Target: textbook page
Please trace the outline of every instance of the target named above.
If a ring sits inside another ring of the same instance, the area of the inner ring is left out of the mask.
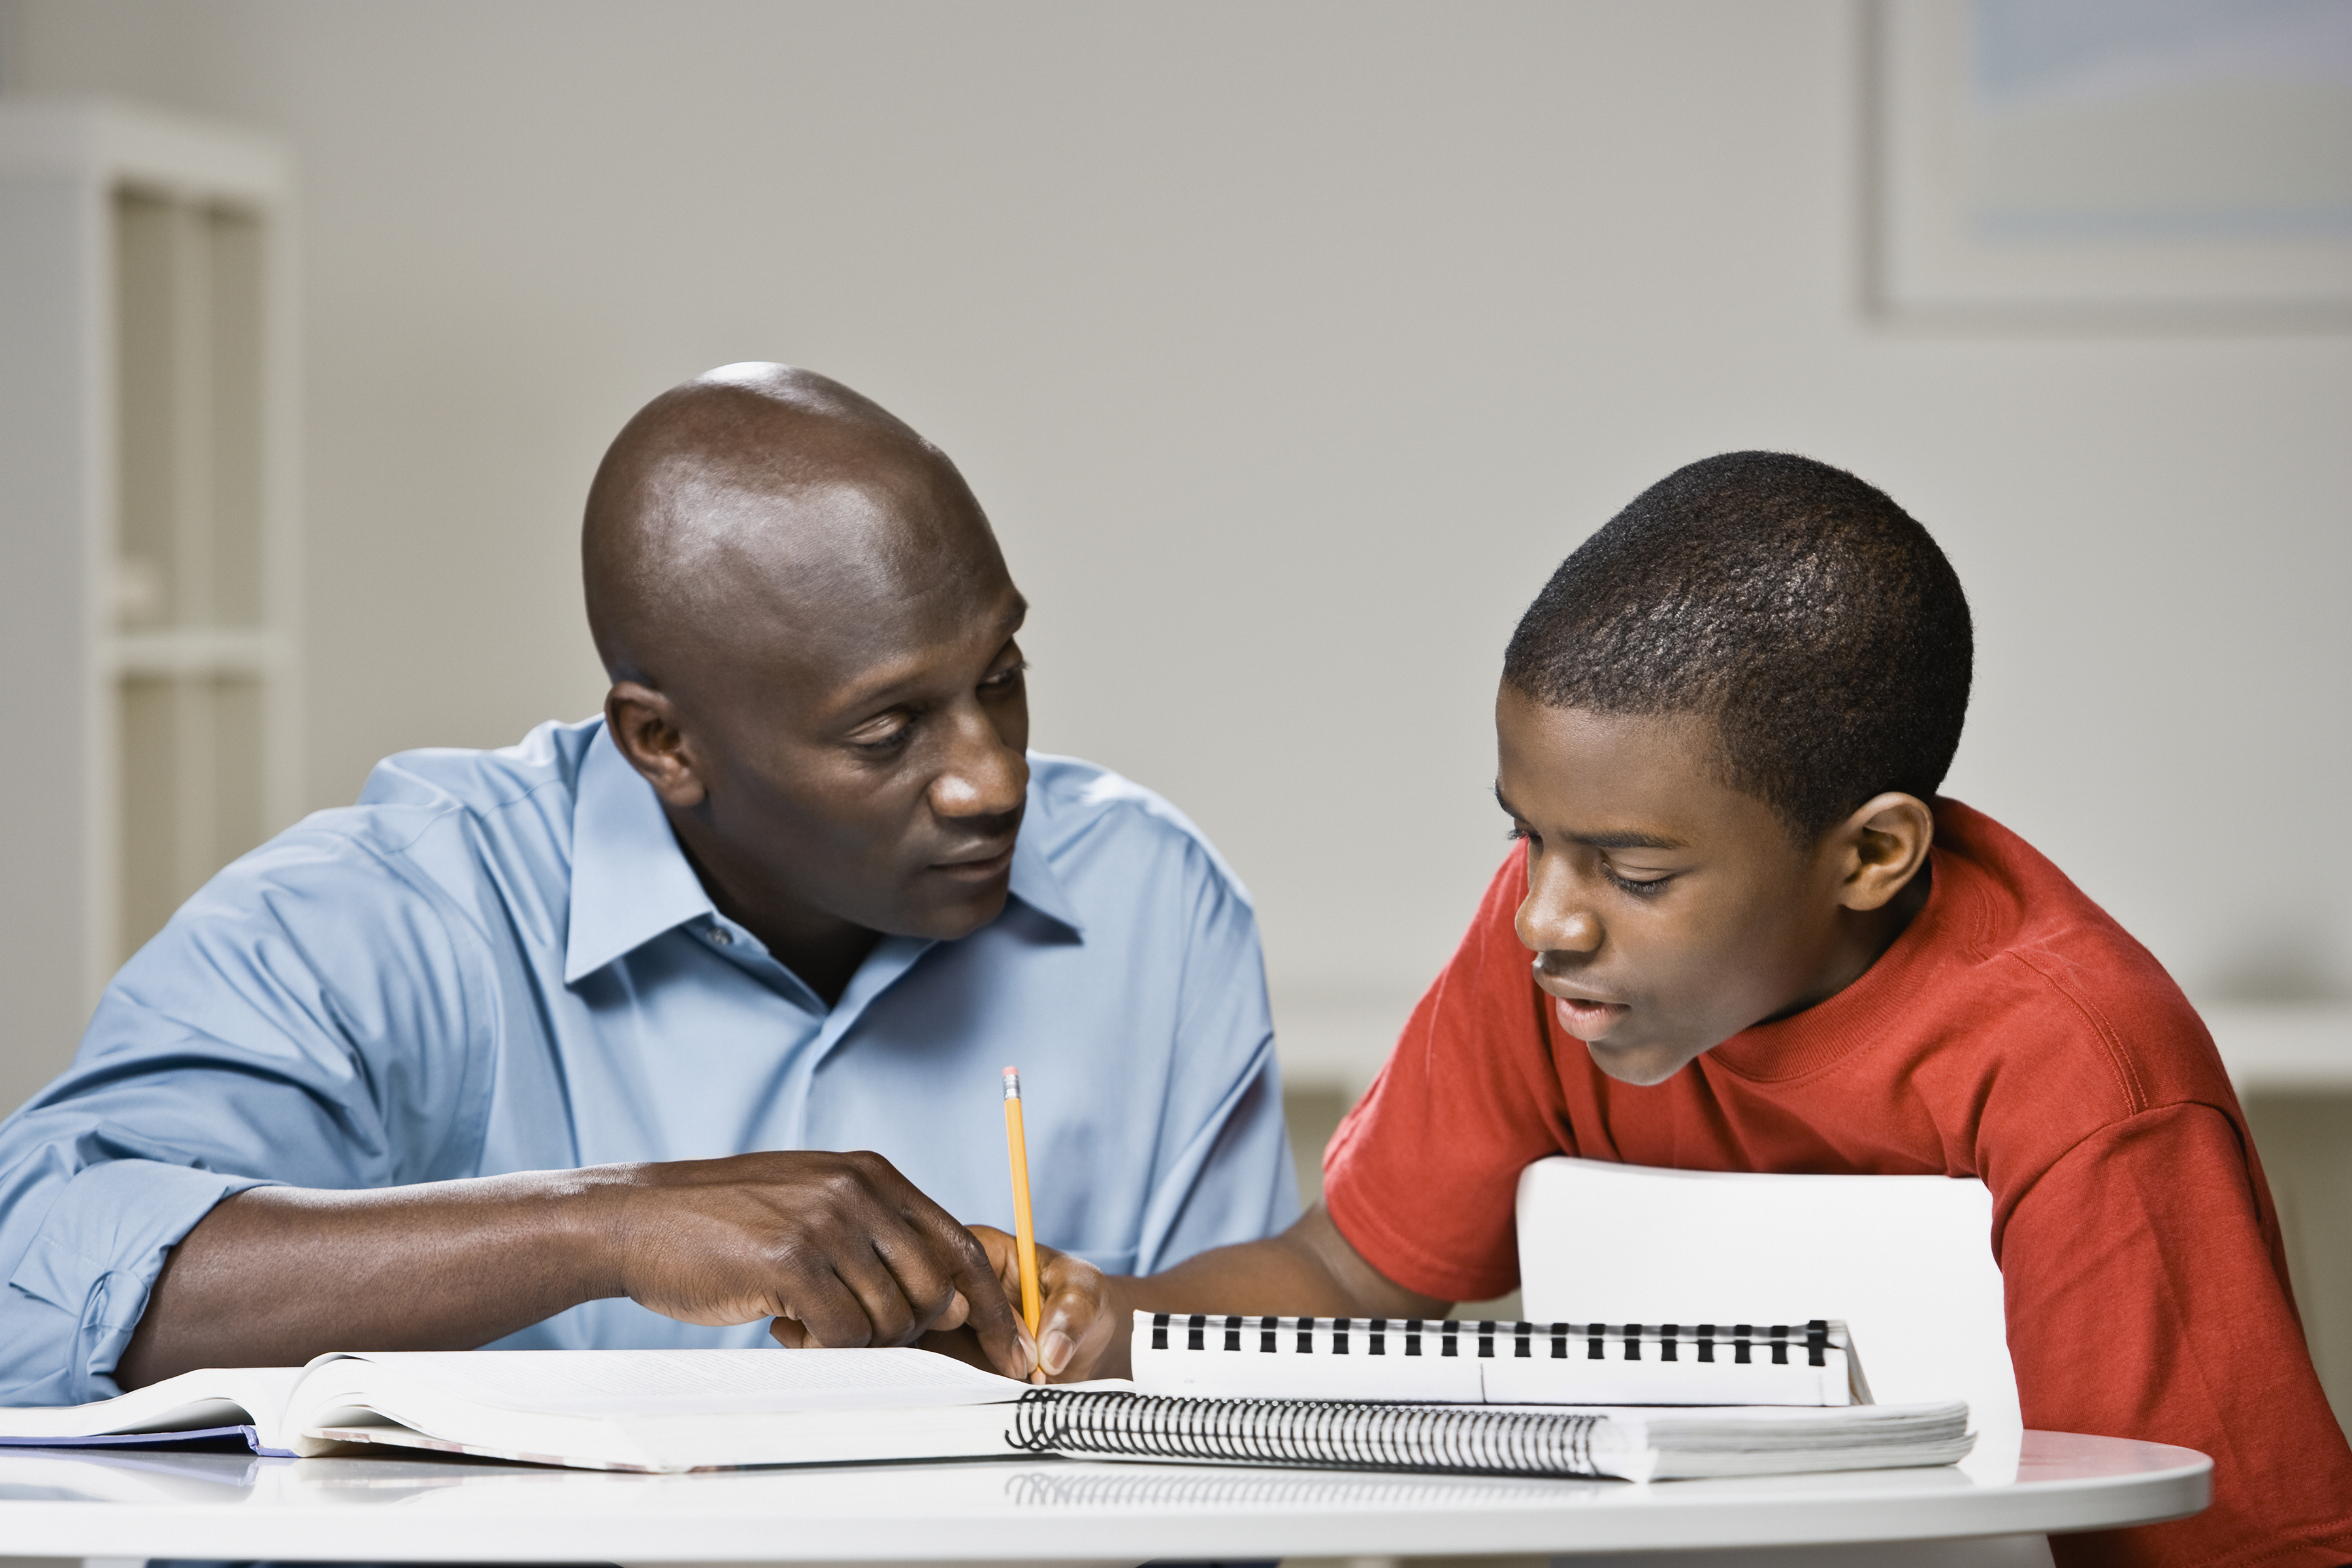
[[[372,1352],[325,1357],[310,1364],[289,1407],[289,1447],[305,1456],[330,1453],[344,1442],[383,1443],[583,1468],[671,1471],[717,1467],[962,1458],[1006,1454],[1004,1406],[1031,1386],[919,1349],[862,1349]]]
[[[335,1352],[315,1359],[306,1370],[302,1404],[311,1405],[327,1383],[363,1389],[385,1382],[430,1386],[482,1405],[553,1415],[631,1415],[836,1410],[873,1410],[982,1405],[1017,1400],[1031,1385],[913,1347],[846,1349],[627,1350]],[[323,1371],[341,1360],[384,1369],[383,1379],[349,1368]]]

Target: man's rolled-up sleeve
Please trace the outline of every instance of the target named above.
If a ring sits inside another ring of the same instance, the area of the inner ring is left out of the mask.
[[[495,1027],[483,953],[447,900],[340,834],[299,828],[231,866],[190,901],[108,986],[69,1069],[0,1127],[0,1405],[66,1405],[120,1393],[111,1376],[171,1249],[223,1198],[269,1183],[351,1190],[463,1173],[486,1115],[483,1053],[468,1044]]]
[[[155,1161],[125,1159],[89,1164],[68,1175],[52,1160],[48,1171],[12,1171],[5,1197],[10,1222],[0,1232],[14,1253],[18,1217],[38,1211],[6,1286],[1,1404],[68,1405],[119,1392],[109,1375],[123,1352],[167,1252],[222,1198],[262,1184],[257,1178],[225,1174]]]

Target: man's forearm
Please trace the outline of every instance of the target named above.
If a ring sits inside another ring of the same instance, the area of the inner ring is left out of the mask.
[[[600,1238],[600,1173],[552,1171],[370,1191],[256,1188],[222,1202],[173,1249],[115,1375],[126,1390],[204,1365],[294,1365],[329,1350],[469,1349],[504,1336],[580,1302],[622,1293]]]
[[[1034,1363],[988,1256],[975,1237],[872,1152],[788,1151],[688,1161],[512,1174],[364,1192],[256,1188],[222,1202],[173,1249],[115,1376],[127,1388],[203,1365],[294,1364],[328,1350],[473,1349],[586,1300],[622,1296],[682,1322],[715,1327],[772,1319],[774,1335],[790,1345],[900,1344],[969,1322],[999,1371],[1025,1377]]]

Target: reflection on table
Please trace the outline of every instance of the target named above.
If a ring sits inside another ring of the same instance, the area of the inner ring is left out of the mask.
[[[309,1559],[702,1562],[984,1562],[1591,1552],[1944,1537],[2099,1526],[2174,1516],[2203,1505],[2210,1466],[2187,1450],[2115,1440],[2029,1433],[1954,1467],[1656,1483],[1044,1461],[1027,1456],[998,1461],[641,1475],[441,1458],[263,1459],[237,1454],[114,1449],[0,1451],[0,1551],[43,1555]]]

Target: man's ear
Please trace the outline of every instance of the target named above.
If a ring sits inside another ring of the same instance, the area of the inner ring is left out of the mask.
[[[624,679],[610,689],[604,708],[608,731],[622,754],[651,784],[666,805],[683,810],[700,806],[709,793],[669,697],[638,681]]]
[[[1871,798],[1831,833],[1832,846],[1839,863],[1838,901],[1843,907],[1859,911],[1876,910],[1896,896],[1926,865],[1935,829],[1931,809],[1915,795],[1891,791]]]

